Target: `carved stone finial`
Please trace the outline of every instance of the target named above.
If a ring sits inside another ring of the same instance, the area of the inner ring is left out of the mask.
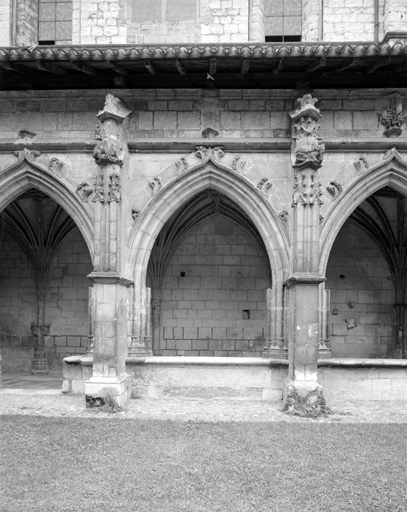
[[[407,116],[403,110],[403,105],[399,98],[394,98],[391,103],[389,107],[384,109],[378,116],[380,124],[384,126],[386,130],[382,133],[387,137],[399,137],[402,132],[401,128],[405,121]]]
[[[315,104],[318,100],[307,94],[297,100],[300,104],[299,108],[289,113],[292,120],[292,133],[293,143],[292,147],[293,167],[300,168],[310,167],[315,170],[320,168],[322,164],[323,155],[325,148],[321,138],[318,133],[319,126],[317,121],[322,117],[319,109],[315,108]]]
[[[121,122],[128,116],[129,116],[132,111],[126,107],[123,101],[109,93],[106,95],[105,104],[103,110],[99,111],[97,115],[98,119],[102,122],[109,118]]]

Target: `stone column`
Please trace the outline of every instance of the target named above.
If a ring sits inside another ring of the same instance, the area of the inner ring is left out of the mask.
[[[319,241],[320,207],[322,203],[318,171],[322,164],[324,146],[318,134],[318,121],[321,116],[319,110],[315,107],[316,99],[308,94],[298,100],[301,106],[291,113],[293,142],[292,151],[294,175],[293,212],[293,271],[291,277],[285,282],[288,300],[288,320],[287,318],[289,373],[284,386],[284,400],[287,409],[298,414],[311,415],[318,414],[324,401],[321,387],[317,381],[317,364],[320,336],[321,297],[320,285],[326,279],[319,275]]]
[[[386,42],[393,43],[401,40],[405,42],[407,38],[406,19],[406,0],[386,0],[384,3],[384,20],[383,25],[384,39]]]
[[[118,99],[108,93],[104,109],[97,114],[99,121],[96,137],[98,141],[93,154],[99,169],[92,200],[95,204],[94,267],[94,271],[88,277],[93,281],[93,358],[93,371],[91,379],[86,382],[85,389],[87,405],[103,405],[107,395],[111,395],[119,406],[123,405],[127,399],[128,376],[126,372],[125,361],[127,354],[127,287],[133,282],[121,275],[122,260],[121,255],[122,236],[121,221],[121,171],[127,155],[126,130],[124,123],[131,111]]]

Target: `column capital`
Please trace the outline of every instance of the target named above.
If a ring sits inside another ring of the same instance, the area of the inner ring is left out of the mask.
[[[126,286],[133,284],[133,280],[123,276],[116,272],[112,271],[102,272],[104,271],[95,271],[87,276],[93,283],[98,284],[118,284]]]
[[[326,281],[327,278],[315,273],[295,273],[287,279],[283,283],[286,288],[290,288],[295,285],[318,285]]]

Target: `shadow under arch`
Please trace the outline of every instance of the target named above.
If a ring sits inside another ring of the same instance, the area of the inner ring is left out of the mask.
[[[407,161],[402,159],[400,155],[394,147],[386,159],[372,167],[356,180],[346,192],[334,205],[324,223],[321,233],[321,244],[320,271],[321,275],[325,275],[329,257],[332,247],[339,232],[346,221],[357,207],[361,205],[367,198],[382,188],[388,186],[407,197]]]
[[[273,287],[270,295],[268,307],[272,329],[270,333],[272,338],[280,338],[282,326],[282,290],[285,271],[289,270],[289,243],[286,235],[273,208],[263,195],[248,181],[235,172],[224,167],[220,168],[211,162],[207,162],[202,168],[193,168],[184,172],[157,193],[148,204],[130,238],[129,247],[128,275],[133,275],[135,290],[135,323],[139,317],[144,318],[146,313],[145,308],[146,286],[147,268],[153,246],[156,239],[161,230],[173,214],[195,196],[207,190],[212,190],[224,195],[240,207],[257,228],[265,246],[270,263]],[[139,326],[134,330],[138,331],[143,328]]]
[[[16,163],[3,170],[0,174],[0,211],[5,208],[22,194],[32,188],[38,189],[47,195],[63,208],[72,219],[81,233],[87,245],[89,253],[93,264],[93,223],[90,208],[81,203],[78,197],[64,184],[53,176],[54,175],[40,165],[35,163],[28,157],[24,157],[19,159]]]

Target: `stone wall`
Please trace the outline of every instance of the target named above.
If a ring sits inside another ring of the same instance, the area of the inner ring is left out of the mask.
[[[163,298],[162,307],[162,338],[160,355],[217,356],[261,356],[265,345],[266,329],[266,289],[271,287],[270,267],[264,254],[253,239],[241,228],[223,217],[215,217],[200,225],[180,244],[168,266],[162,289]]]
[[[384,22],[385,32],[407,32],[406,0],[386,0],[384,3]]]
[[[11,2],[8,0],[0,0],[0,46],[7,46],[11,45],[11,37],[12,17]]]
[[[222,44],[253,42],[264,42],[264,0],[195,0],[196,12],[188,18],[184,13],[195,11],[189,6],[194,0],[188,0],[187,9],[181,0],[171,0],[172,14],[167,13],[163,0],[145,3],[146,9],[140,9],[136,0],[120,0],[86,1],[73,0],[73,27],[72,40],[73,44],[172,44],[189,43]],[[303,0],[303,41],[359,41],[374,41],[374,0],[354,0],[345,3],[340,0],[324,0],[322,13],[321,0]],[[18,0],[16,11],[16,41],[18,45],[33,45],[37,43],[37,4],[32,0]],[[379,0],[379,41],[383,39],[385,32],[405,31],[405,17],[406,5],[405,0]],[[11,45],[11,29],[13,22],[13,14],[8,1],[1,0],[0,7],[0,45]]]
[[[394,287],[387,264],[376,245],[359,229],[346,222],[335,241],[328,264],[326,288],[331,289],[330,328],[330,334],[333,357],[362,357],[377,358],[391,356],[391,345],[395,335]]]
[[[46,323],[50,325],[50,334],[44,338],[51,369],[61,367],[63,356],[86,352],[88,341],[88,289],[90,282],[86,277],[92,270],[88,250],[78,230],[63,246],[52,262],[47,290],[46,305]],[[31,266],[25,254],[13,238],[3,230],[1,234],[0,248],[0,351],[3,357],[3,367],[5,371],[16,371],[29,372],[33,358],[34,348],[38,346],[38,338],[32,335],[31,326],[36,324],[36,291]]]
[[[291,90],[169,90],[123,90],[116,94],[133,110],[129,126],[130,154],[120,172],[124,191],[122,219],[124,238],[121,251],[126,277],[134,275],[134,262],[128,259],[129,249],[139,224],[135,212],[139,211],[140,219],[155,195],[152,184],[157,176],[163,188],[179,178],[181,158],[187,158],[190,166],[199,162],[194,151],[198,145],[223,146],[225,154],[221,159],[233,176],[232,162],[242,162],[239,178],[256,191],[263,179],[269,180],[270,188],[262,191],[273,211],[284,236],[291,237],[293,180],[289,113],[295,105],[298,92]],[[98,168],[92,156],[95,140],[96,113],[103,107],[105,91],[62,91],[50,93],[45,91],[0,92],[0,130],[3,147],[0,157],[0,173],[16,163],[13,148],[36,148],[40,143],[42,152],[37,161],[46,163],[51,156],[57,157],[63,164],[60,174],[55,177],[55,184],[64,186],[93,219],[95,204],[90,198],[86,204],[74,195],[79,183],[86,181],[91,185],[95,182]],[[406,90],[360,90],[350,91],[327,90],[315,92],[322,115],[320,132],[327,146],[320,177],[323,203],[321,207],[322,221],[328,217],[336,199],[327,190],[331,180],[337,182],[343,195],[366,169],[361,163],[364,158],[371,168],[382,162],[394,142],[400,148],[401,158],[405,158],[406,128],[395,141],[385,138],[377,114],[389,106],[396,94],[405,95]],[[336,244],[328,273],[327,289],[332,289],[332,307],[348,308],[343,294],[348,282],[338,281],[336,276],[349,273],[341,270],[341,266],[369,272],[371,266],[381,280],[381,284],[357,288],[365,308],[360,314],[377,316],[378,321],[359,320],[358,328],[347,330],[343,318],[331,319],[335,329],[333,343],[334,355],[384,355],[384,339],[393,337],[392,283],[387,279],[389,272],[384,267],[368,265],[367,271],[347,255],[342,260]],[[83,240],[81,249],[74,240],[69,254],[62,255],[55,268],[79,266],[71,279],[58,274],[54,275],[49,305],[55,331],[51,330],[49,346],[58,346],[60,353],[82,353],[87,345],[86,305],[87,297],[85,290],[89,285],[85,277],[92,270],[89,258],[80,259],[87,251]],[[165,345],[159,350],[212,350],[206,343],[206,336],[219,340],[213,330],[205,335],[200,349],[192,347],[192,340],[202,341],[198,329],[207,325],[188,326],[196,329],[196,339],[174,330],[186,326],[163,324]],[[265,326],[261,323],[261,332],[245,336],[244,330],[235,340],[263,339]],[[377,302],[365,293],[379,288],[386,294]],[[231,350],[259,352],[258,348],[240,345],[234,344]],[[23,128],[37,134],[25,142],[18,133]],[[23,307],[24,317],[15,319],[16,326],[30,317]],[[177,346],[174,340],[187,341],[190,345]],[[359,247],[361,251],[377,250],[368,245]],[[358,343],[344,343],[356,334]],[[203,134],[208,128],[212,129],[210,138],[205,138]],[[263,283],[260,287],[263,294],[270,284]],[[220,345],[212,351],[229,352]],[[182,309],[178,303],[176,308],[170,307],[166,312]],[[239,306],[239,300],[236,307],[240,315],[245,308]],[[17,336],[30,336],[28,329]],[[248,321],[241,319],[245,324],[237,327],[244,329]],[[3,306],[7,309],[9,293]],[[249,289],[257,293],[258,286]]]
[[[354,0],[351,2],[344,2],[341,0],[324,0],[324,7],[323,39],[326,41],[374,41],[374,4],[373,0]],[[383,11],[384,2],[382,0],[380,10]],[[383,19],[381,16],[381,22],[383,25]]]

